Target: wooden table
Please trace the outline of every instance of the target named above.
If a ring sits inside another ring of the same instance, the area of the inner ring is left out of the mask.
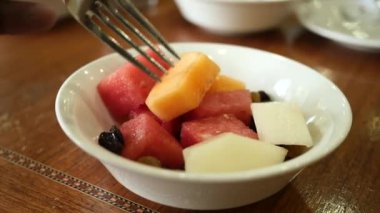
[[[54,109],[54,102],[57,91],[64,80],[75,70],[88,62],[112,51],[97,40],[74,21],[69,19],[60,22],[53,30],[42,34],[11,36],[0,36],[0,212],[123,212],[127,210],[134,212],[189,212],[184,210],[167,207],[144,199],[132,193],[120,185],[97,160],[87,155],[72,143],[63,133],[56,120]],[[205,31],[185,21],[180,15],[172,1],[168,0],[161,0],[158,6],[144,12],[171,42],[192,41],[217,42],[242,45],[274,52],[296,60],[314,68],[331,80],[345,93],[351,105],[353,113],[353,122],[352,129],[342,146],[322,161],[306,169],[293,181],[277,194],[260,202],[240,208],[229,210],[229,212],[354,212],[372,213],[380,211],[380,54],[361,52],[345,48],[331,41],[304,30],[293,21],[277,30],[257,34],[235,37],[223,37]]]

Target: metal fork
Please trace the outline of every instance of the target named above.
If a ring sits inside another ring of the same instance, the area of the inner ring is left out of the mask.
[[[166,69],[162,66],[154,59],[148,55],[146,53],[127,33],[137,36],[138,39],[144,43],[158,55],[163,60],[171,66],[173,65],[173,59],[179,59],[178,55],[168,44],[168,43],[155,27],[149,22],[130,0],[63,0],[68,10],[71,14],[80,24],[93,33],[104,42],[130,62],[139,68],[154,80],[161,81],[158,75],[150,69],[135,59],[135,57],[122,46],[118,40],[124,41],[130,46],[147,59],[156,67],[160,70],[165,73]],[[137,27],[132,23],[129,20],[126,15],[135,20],[154,41],[152,41]],[[114,32],[115,36],[105,31],[110,30]],[[166,49],[166,53],[162,52],[162,48]],[[124,27],[127,31],[124,30],[120,27]],[[174,57],[167,57],[168,54]]]

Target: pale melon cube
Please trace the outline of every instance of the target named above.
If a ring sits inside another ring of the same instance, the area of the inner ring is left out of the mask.
[[[198,144],[185,148],[183,151],[185,163],[185,171],[193,173],[218,173],[242,171],[273,165],[283,162],[287,153],[286,149],[272,144],[263,142],[250,138],[231,133],[222,133]]]
[[[295,104],[284,102],[267,102],[263,103],[255,103],[251,104],[251,108],[259,139],[259,140],[270,143],[278,145],[299,145],[309,147],[313,145],[313,142],[303,114],[299,107]]]

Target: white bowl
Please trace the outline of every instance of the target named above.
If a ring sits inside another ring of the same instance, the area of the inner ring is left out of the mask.
[[[200,51],[207,54],[221,66],[221,72],[244,81],[250,90],[263,90],[269,93],[275,100],[279,100],[297,103],[305,113],[315,146],[301,156],[277,165],[250,171],[222,174],[189,174],[182,171],[175,171],[147,166],[124,158],[111,153],[98,145],[96,139],[100,132],[109,128],[114,123],[97,94],[96,85],[101,79],[125,62],[119,55],[113,54],[100,58],[84,66],[73,73],[63,84],[58,93],[56,100],[56,115],[63,130],[70,139],[83,150],[99,160],[119,182],[131,191],[145,198],[165,205],[188,209],[222,209],[241,206],[261,200],[276,193],[286,185],[305,167],[321,159],[330,153],[341,144],[350,130],[352,119],[351,109],[347,100],[340,90],[330,81],[308,67],[284,57],[263,51],[239,46],[207,43],[172,43],[172,47],[179,53],[190,51]]]
[[[292,0],[174,0],[183,17],[188,21],[207,30],[220,34],[243,34],[264,31],[278,26],[291,12],[291,4]]]

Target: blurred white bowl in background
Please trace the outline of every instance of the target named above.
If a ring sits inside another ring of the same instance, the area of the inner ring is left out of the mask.
[[[67,10],[66,11],[66,6],[64,5],[63,0],[24,0],[22,1],[33,2],[40,3],[45,5],[51,8],[55,11],[59,18],[63,18],[69,16],[69,14]]]
[[[243,34],[263,31],[277,27],[291,12],[291,3],[295,0],[174,0],[184,18],[188,21],[207,30],[220,34]]]

